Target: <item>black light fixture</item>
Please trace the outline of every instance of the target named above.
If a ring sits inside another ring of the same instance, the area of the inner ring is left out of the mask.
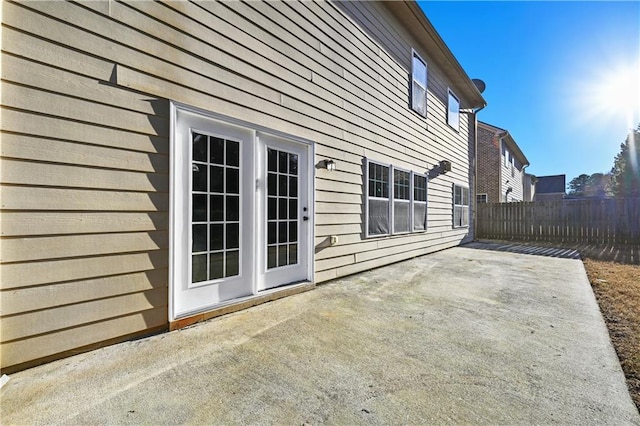
[[[324,167],[324,168],[328,170],[328,171],[332,171],[336,170],[336,164],[334,160],[329,159],[325,159],[324,161],[323,159]]]

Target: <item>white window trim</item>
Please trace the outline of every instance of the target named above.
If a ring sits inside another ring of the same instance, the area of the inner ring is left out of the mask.
[[[365,162],[365,180],[366,184],[365,193],[366,194],[365,201],[365,234],[366,238],[382,237],[391,235],[393,226],[392,207],[393,186],[392,188],[393,176],[392,177],[393,169],[391,164],[375,161],[367,158]],[[382,200],[387,200],[388,204],[388,215],[389,219],[388,228],[388,233],[384,234],[369,234],[369,199]],[[374,164],[389,168],[389,191],[388,198],[372,197],[369,194],[369,172],[370,164]]]
[[[415,49],[412,49],[411,62],[411,86],[410,90],[411,96],[410,103],[411,101],[411,109],[423,117],[427,117],[427,104],[428,72],[428,66],[426,61],[419,55]],[[414,107],[414,99],[416,95],[414,92],[414,82],[424,89],[424,111],[421,111],[415,108]],[[414,61],[414,57],[418,59],[424,65],[425,69],[425,87],[422,87],[422,84],[416,81],[415,77]]]
[[[457,132],[459,132],[460,126],[460,100],[450,88],[448,88],[447,109],[447,124],[453,129]],[[456,114],[457,118],[454,126],[451,122],[452,118],[450,115],[451,108],[450,101],[452,97],[456,100],[457,104],[457,109]]]
[[[454,229],[469,228],[470,226],[470,212],[471,208],[470,209],[471,204],[469,188],[468,186],[453,184],[452,199],[453,210],[452,211],[452,224]],[[463,207],[463,212],[466,206],[468,210],[467,213],[467,219],[469,222],[465,225],[457,225],[455,222],[455,213],[456,207]],[[468,195],[468,200],[469,204],[455,204],[455,193],[457,187],[463,188],[462,189],[461,197],[462,195],[462,201],[464,201],[464,190],[466,189]]]
[[[410,176],[411,182],[410,194],[411,202],[410,212],[411,218],[411,232],[415,233],[426,232],[428,228],[427,223],[427,214],[428,192],[428,177],[426,174],[418,173],[412,171]],[[415,182],[414,177],[416,176],[425,177],[425,201],[417,201],[414,199],[415,195]],[[424,204],[425,208],[425,218],[424,229],[415,229],[415,204]]]
[[[428,203],[428,195],[427,196],[427,201],[414,201],[414,176],[420,176],[425,178],[427,194],[428,194],[428,178],[426,174],[416,172],[398,167],[395,167],[391,164],[365,158],[365,180],[366,184],[365,191],[365,238],[371,238],[386,237],[394,235],[403,235],[426,232],[428,228],[426,217],[426,207]],[[388,228],[388,233],[382,234],[369,234],[369,203],[370,199],[379,200],[386,200],[388,203],[388,215],[389,219]],[[388,198],[372,197],[369,194],[369,172],[370,164],[374,164],[388,168],[389,172],[389,194]],[[395,222],[394,203],[397,202],[409,203],[409,231],[395,232]],[[399,200],[395,199],[394,174],[396,170],[409,173],[409,200],[403,199]],[[414,205],[417,203],[425,205],[425,228],[416,230],[414,222]]]
[[[476,195],[476,202],[481,203],[488,203],[488,194],[486,193],[479,193],[477,194]],[[479,201],[478,198],[479,196],[483,196],[485,201]]]

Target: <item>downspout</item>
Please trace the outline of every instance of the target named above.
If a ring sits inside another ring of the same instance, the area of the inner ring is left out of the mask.
[[[484,105],[478,108],[473,109],[474,127],[474,160],[475,164],[474,168],[473,187],[473,198],[472,196],[473,213],[472,217],[473,221],[473,240],[476,241],[477,239],[477,198],[476,191],[477,193],[478,161],[478,140],[477,136],[478,126],[477,114],[488,105]]]

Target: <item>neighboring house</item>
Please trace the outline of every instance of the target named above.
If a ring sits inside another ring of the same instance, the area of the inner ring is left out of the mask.
[[[523,201],[528,202],[533,202],[536,191],[537,177],[532,174],[526,173],[524,175],[524,180],[523,185],[524,189],[523,194]]]
[[[525,201],[525,174],[524,170],[529,164],[527,159],[511,135],[507,130],[482,122],[478,122],[477,147],[477,179],[476,198],[477,202],[510,202]]]
[[[184,325],[312,288],[315,284],[461,244],[473,238],[472,211],[475,112],[486,102],[415,2],[112,2],[2,2],[2,213],[1,366],[7,372],[103,345]]]
[[[565,188],[566,190],[566,176],[564,175],[541,176],[537,177],[536,191],[534,201],[552,201],[561,200],[566,197]]]

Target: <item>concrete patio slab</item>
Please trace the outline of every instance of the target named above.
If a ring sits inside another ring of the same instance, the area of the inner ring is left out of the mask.
[[[488,246],[476,243],[403,262],[321,285],[317,289],[205,322],[188,328],[97,350],[13,374],[1,390],[1,424],[258,424],[545,424],[640,425],[640,417],[627,392],[624,378],[581,262],[576,259],[484,250]]]

